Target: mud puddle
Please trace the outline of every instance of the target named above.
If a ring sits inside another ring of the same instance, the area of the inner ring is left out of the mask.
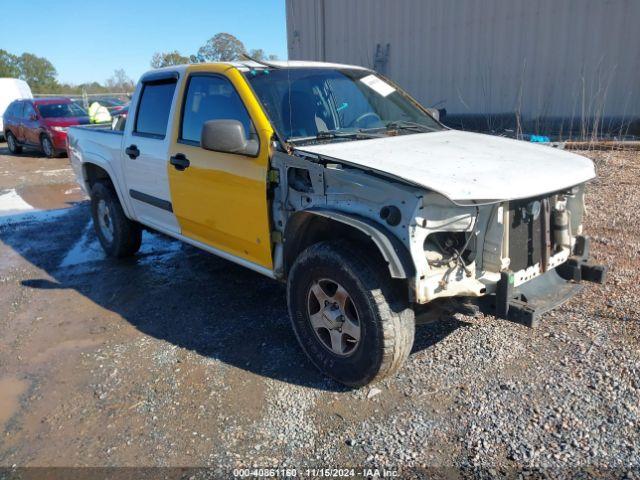
[[[19,188],[17,192],[23,200],[35,209],[47,210],[67,208],[87,198],[78,184],[74,183],[63,183],[57,184],[50,184],[30,185]]]

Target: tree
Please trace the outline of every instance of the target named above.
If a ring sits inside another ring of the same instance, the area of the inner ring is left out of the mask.
[[[44,58],[28,53],[24,53],[17,59],[17,63],[20,73],[19,77],[27,82],[34,93],[43,93],[52,92],[56,90],[58,86],[57,78],[57,71],[50,61]]]
[[[118,69],[114,71],[114,75],[106,80],[106,87],[113,92],[124,93],[132,92],[135,86],[133,80],[127,76],[125,71],[122,69]]]
[[[198,50],[197,56],[191,57],[200,62],[211,61],[211,62],[224,61],[232,61],[241,59],[241,54],[245,52],[244,44],[234,36],[228,33],[218,33],[208,40],[207,43]]]
[[[266,60],[277,60],[277,55],[271,54],[267,55],[263,49],[252,49],[249,54],[252,58],[259,61]]]
[[[176,50],[170,52],[156,52],[153,56],[151,62],[151,68],[159,68],[168,66],[185,64],[190,63],[190,58],[182,55]]]
[[[0,77],[4,77],[17,78],[20,76],[20,69],[18,63],[18,57],[4,50],[0,49]]]
[[[266,59],[266,55],[263,49],[253,49],[251,50],[250,50],[249,54],[253,59],[258,60],[264,60]]]

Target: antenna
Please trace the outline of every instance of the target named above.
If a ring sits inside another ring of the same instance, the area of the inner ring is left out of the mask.
[[[272,69],[278,69],[283,68],[270,62],[265,61],[261,60],[258,60],[252,57],[245,52],[244,52],[240,54],[247,59],[254,62]]]
[[[293,123],[292,119],[293,111],[292,113],[291,86],[291,79],[290,72],[291,72],[289,60],[290,56],[290,52],[288,47],[287,52],[287,79],[288,89],[287,96],[288,94],[289,118],[289,135],[292,136],[293,134]],[[295,33],[297,31],[295,27],[295,18],[294,5],[293,1],[287,1],[286,4],[290,5],[291,15],[291,23],[292,29]]]

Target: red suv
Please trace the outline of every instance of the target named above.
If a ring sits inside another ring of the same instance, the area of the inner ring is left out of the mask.
[[[39,147],[48,158],[66,151],[67,130],[69,126],[80,125],[89,123],[88,113],[81,107],[67,98],[49,98],[47,99],[23,99],[12,102],[4,113],[4,132],[10,152],[14,154],[20,153],[23,147]]]

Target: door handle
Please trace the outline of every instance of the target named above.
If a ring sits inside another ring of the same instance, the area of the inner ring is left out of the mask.
[[[180,153],[179,153],[174,156],[170,157],[170,164],[174,166],[176,170],[181,171],[183,171],[190,166],[190,162],[184,154]]]
[[[140,151],[136,145],[131,145],[125,149],[125,153],[129,156],[130,159],[135,159],[140,155]]]

